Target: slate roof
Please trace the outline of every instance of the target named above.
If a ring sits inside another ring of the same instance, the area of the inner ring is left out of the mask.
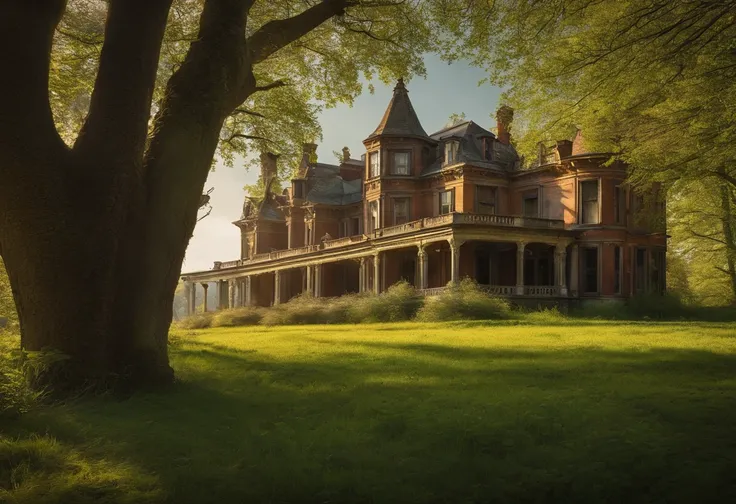
[[[437,149],[437,157],[428,167],[423,170],[422,176],[432,175],[441,171],[444,163],[444,141],[451,139],[457,139],[460,143],[457,163],[467,163],[477,166],[509,171],[516,168],[519,157],[513,146],[494,141],[493,145],[494,149],[491,162],[484,159],[482,137],[497,138],[494,134],[471,121],[467,120],[442,129],[432,134],[430,138],[440,143]]]
[[[306,196],[306,200],[311,203],[333,205],[348,205],[361,201],[362,197],[362,180],[358,179],[350,181],[345,181],[340,175],[340,166],[332,165],[321,163],[316,163],[310,167],[309,173],[307,178],[309,189]]]
[[[411,136],[428,138],[427,134],[421,125],[416,113],[408,96],[408,92],[404,84],[403,79],[399,79],[394,89],[392,98],[387,108],[381,121],[375,130],[368,138],[383,135]]]

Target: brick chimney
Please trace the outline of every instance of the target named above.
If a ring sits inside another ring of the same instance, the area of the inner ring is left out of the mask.
[[[262,152],[260,156],[261,166],[261,175],[264,185],[267,185],[271,179],[277,175],[277,160],[279,155],[269,152]]]
[[[497,137],[500,142],[507,145],[510,143],[510,135],[511,124],[513,120],[513,109],[503,104],[496,112],[497,128]]]

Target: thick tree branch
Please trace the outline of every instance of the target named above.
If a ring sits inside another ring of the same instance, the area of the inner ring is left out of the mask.
[[[99,69],[91,99],[89,112],[75,145],[75,150],[82,155],[94,153],[96,159],[141,163],[144,149],[158,62],[168,14],[172,0],[112,0],[109,7]]]
[[[263,61],[275,52],[300,38],[334,16],[343,14],[347,8],[358,3],[354,0],[324,0],[318,4],[293,17],[285,19],[272,21],[265,24],[248,38],[246,42],[252,64]]]
[[[48,149],[48,144],[38,142],[48,140],[59,146],[63,145],[54,124],[49,101],[48,82],[51,48],[54,31],[65,9],[66,0],[51,0],[44,2],[29,2],[25,0],[3,0],[0,4],[0,50],[5,71],[0,79],[0,150],[19,151],[25,148]],[[3,163],[4,154],[0,151],[0,174],[9,167]]]

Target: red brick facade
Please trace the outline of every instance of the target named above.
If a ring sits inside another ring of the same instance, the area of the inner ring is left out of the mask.
[[[289,188],[279,195],[267,190],[263,199],[245,204],[242,218],[234,223],[242,230],[241,259],[215,263],[213,270],[186,274],[183,279],[193,282],[219,282],[220,307],[251,304],[266,306],[283,302],[305,291],[318,296],[336,296],[351,292],[380,292],[403,278],[428,294],[463,277],[473,278],[493,293],[510,296],[580,298],[624,298],[639,292],[664,290],[666,241],[663,198],[656,187],[641,196],[626,183],[627,167],[604,153],[587,152],[579,132],[573,141],[563,140],[547,146],[540,144],[538,159],[531,168],[520,168],[519,157],[508,139],[513,112],[505,106],[498,110],[498,136],[467,120],[427,136],[400,80],[380,125],[363,143],[367,152],[357,161],[344,148],[340,166],[316,162],[316,144],[305,144],[303,159]],[[264,180],[268,188],[278,157],[269,153],[262,156]]]

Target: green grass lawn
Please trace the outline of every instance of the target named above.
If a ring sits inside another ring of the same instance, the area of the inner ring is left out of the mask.
[[[688,323],[579,323],[554,325],[525,325],[470,323],[411,323],[352,326],[257,327],[174,332],[170,357],[181,383],[170,393],[137,395],[129,399],[97,398],[43,407],[3,426],[0,465],[0,502],[326,503],[619,502],[736,502],[736,325]]]

